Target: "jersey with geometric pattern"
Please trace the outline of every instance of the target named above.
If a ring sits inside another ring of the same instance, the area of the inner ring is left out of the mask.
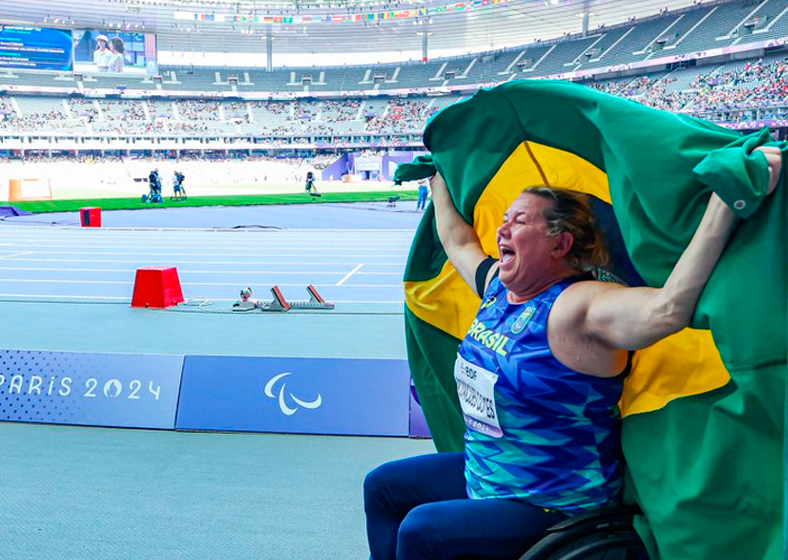
[[[612,378],[601,378],[576,372],[559,362],[550,352],[546,330],[548,315],[558,295],[578,278],[561,281],[529,301],[519,304],[508,304],[505,289],[497,277],[491,281],[477,315],[459,348],[455,375],[466,424],[465,442],[467,491],[470,498],[514,498],[542,507],[573,514],[597,508],[619,497],[621,486],[620,420],[617,404],[621,395],[623,375]]]

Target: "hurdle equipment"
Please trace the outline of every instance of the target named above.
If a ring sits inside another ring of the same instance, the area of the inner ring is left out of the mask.
[[[146,267],[137,269],[131,307],[158,308],[167,308],[185,302],[182,292],[176,267]]]

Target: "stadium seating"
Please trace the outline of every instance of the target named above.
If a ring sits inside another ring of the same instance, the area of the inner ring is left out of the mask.
[[[430,115],[479,87],[521,78],[549,77],[596,68],[601,70],[583,78],[588,86],[651,106],[736,124],[786,118],[786,55],[782,52],[753,51],[754,58],[706,65],[702,63],[648,66],[648,60],[788,36],[788,8],[779,0],[760,2],[736,2],[697,6],[612,27],[592,30],[584,37],[570,36],[551,41],[538,41],[518,48],[427,62],[321,68],[280,68],[276,70],[180,67],[160,68],[161,80],[139,75],[114,76],[49,72],[0,71],[0,135],[23,135],[32,133],[122,135],[301,138],[337,145],[380,137],[417,144],[419,135]],[[641,73],[606,74],[606,68],[623,68],[632,63],[641,64]],[[19,91],[18,87],[41,87],[58,88],[60,96]],[[141,93],[142,99],[123,98],[124,92]],[[101,91],[101,96],[74,96]],[[203,94],[235,97],[204,98]],[[307,99],[312,93],[329,97]],[[261,93],[274,100],[260,100]]]

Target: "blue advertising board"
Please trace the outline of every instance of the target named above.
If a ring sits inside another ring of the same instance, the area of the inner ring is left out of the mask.
[[[40,27],[31,27],[0,25],[0,68],[13,68],[37,70],[47,70],[68,71],[72,70],[73,60],[73,47],[72,36],[69,30]]]
[[[196,356],[186,356],[184,365],[176,428],[184,430],[214,430],[318,434],[407,436],[409,432],[410,373],[406,360],[290,358]]]
[[[167,355],[144,355],[0,350],[0,420],[115,427],[174,429],[183,357]]]

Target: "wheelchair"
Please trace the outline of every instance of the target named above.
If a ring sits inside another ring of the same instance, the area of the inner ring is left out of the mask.
[[[649,560],[648,553],[633,526],[633,516],[641,511],[635,506],[617,506],[575,516],[565,520],[548,529],[543,538],[523,555],[519,560]]]

